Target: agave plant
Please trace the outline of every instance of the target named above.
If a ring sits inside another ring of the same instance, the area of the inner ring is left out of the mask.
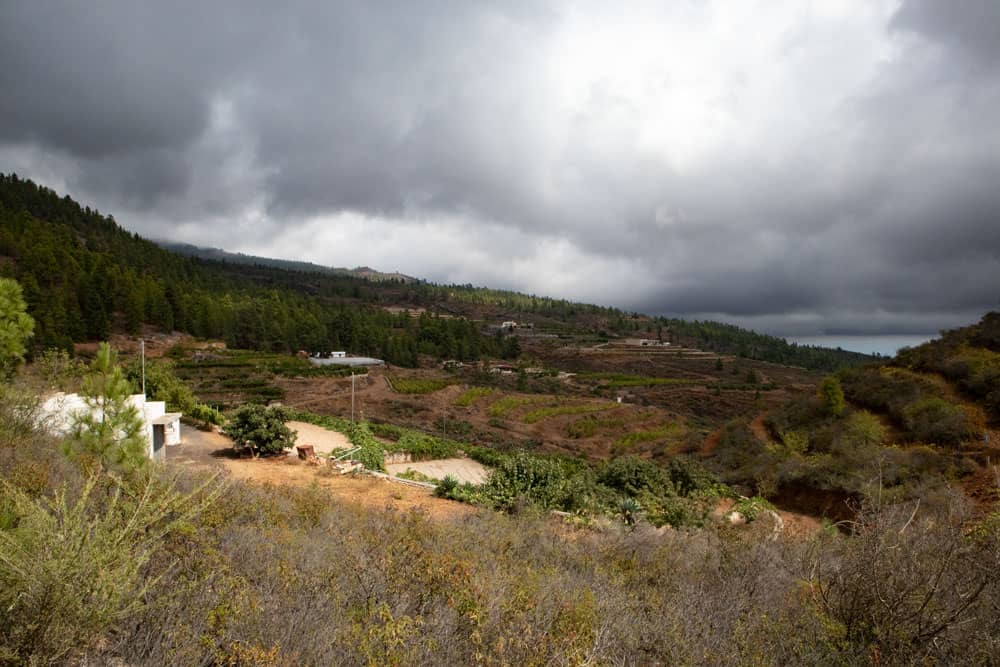
[[[629,497],[624,497],[619,501],[618,508],[618,512],[624,523],[629,526],[633,526],[638,519],[642,508],[636,499]]]

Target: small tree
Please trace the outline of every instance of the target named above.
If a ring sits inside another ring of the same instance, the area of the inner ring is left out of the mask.
[[[827,376],[820,385],[818,395],[823,409],[828,415],[838,417],[842,414],[846,406],[844,394],[839,381],[835,376]]]
[[[21,286],[14,280],[0,277],[0,378],[8,378],[24,359],[27,340],[34,334],[34,320],[28,315]]]
[[[148,463],[148,442],[144,424],[138,408],[128,400],[133,390],[116,362],[116,355],[107,342],[100,344],[97,355],[84,382],[83,396],[88,409],[74,415],[70,434],[64,444],[64,453],[71,458],[82,456],[95,458],[105,468],[135,469],[143,467]]]
[[[249,404],[240,408],[227,423],[226,432],[234,440],[234,448],[238,451],[249,449],[255,454],[267,456],[281,453],[284,449],[294,447],[296,435],[285,424],[288,418],[286,412],[281,407],[269,407],[253,404]]]

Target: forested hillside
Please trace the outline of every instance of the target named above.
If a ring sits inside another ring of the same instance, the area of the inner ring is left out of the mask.
[[[137,333],[144,324],[203,337],[224,339],[230,346],[270,351],[341,349],[381,357],[396,365],[415,366],[420,354],[474,361],[482,356],[513,356],[518,352],[513,342],[482,334],[479,319],[505,313],[520,318],[539,319],[571,332],[590,332],[597,336],[640,335],[671,337],[713,350],[763,360],[824,370],[871,361],[871,357],[838,350],[791,345],[783,340],[723,324],[651,317],[610,308],[469,285],[446,286],[392,279],[371,280],[301,263],[211,260],[172,252],[121,228],[114,219],[15,175],[0,175],[0,275],[19,280],[37,326],[33,348],[69,347],[73,342],[104,339],[113,331]],[[389,305],[431,311],[417,318],[384,310]],[[436,312],[457,317],[435,317]]]
[[[273,351],[348,349],[355,353],[377,355],[397,365],[416,365],[418,353],[469,359],[504,353],[503,343],[480,334],[475,323],[462,319],[395,315],[375,306],[381,296],[367,280],[194,259],[173,253],[124,230],[112,219],[14,175],[0,178],[0,254],[3,274],[22,283],[29,309],[37,324],[34,348],[67,347],[74,341],[105,339],[114,328],[137,333],[143,323],[204,337],[221,338],[232,346]]]

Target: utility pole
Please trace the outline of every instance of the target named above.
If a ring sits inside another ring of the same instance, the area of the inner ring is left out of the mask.
[[[144,339],[141,339],[140,343],[141,345],[141,372],[142,392],[145,399],[146,394],[145,375],[145,350]]]
[[[352,423],[354,422],[355,406],[355,376],[352,370],[351,377],[351,419]]]

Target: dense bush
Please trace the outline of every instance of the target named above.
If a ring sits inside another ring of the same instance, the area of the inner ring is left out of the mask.
[[[910,435],[914,440],[945,445],[953,445],[972,437],[978,435],[966,412],[959,406],[940,398],[930,397],[915,402],[906,406],[901,410],[903,423]]]
[[[535,457],[523,452],[519,452],[503,461],[491,473],[483,489],[484,494],[490,504],[497,509],[508,511],[513,509],[521,501],[537,503],[546,508],[558,507],[565,494],[566,474],[560,465],[554,461]]]
[[[643,492],[651,493],[657,496],[667,496],[674,495],[674,488],[666,471],[656,464],[633,455],[629,455],[616,458],[607,463],[600,471],[597,476],[598,482],[618,492],[634,497]]]
[[[385,451],[381,442],[373,435],[368,422],[356,422],[347,426],[346,433],[352,445],[360,449],[352,457],[362,463],[367,469],[375,471],[384,471],[384,455]]]
[[[248,449],[257,455],[268,456],[282,453],[286,449],[293,447],[295,443],[295,434],[284,424],[289,418],[288,414],[282,407],[268,407],[251,404],[242,407],[233,414],[226,426],[226,432],[232,440],[237,451]]]

